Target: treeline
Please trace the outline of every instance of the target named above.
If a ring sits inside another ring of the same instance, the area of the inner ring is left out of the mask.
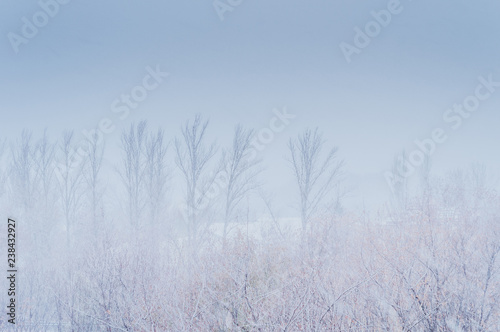
[[[175,226],[194,248],[203,241],[208,227],[214,222],[223,223],[223,239],[227,238],[229,224],[238,219],[250,195],[255,195],[268,207],[269,203],[262,193],[262,174],[264,167],[261,159],[262,141],[268,144],[274,139],[273,130],[282,132],[286,125],[277,126],[277,120],[268,129],[257,131],[238,125],[234,128],[232,141],[222,147],[207,137],[209,122],[199,115],[181,126],[179,134],[170,140],[163,129],[152,130],[145,121],[133,124],[120,135],[120,157],[105,164],[108,149],[102,135],[86,135],[82,140],[73,131],[65,132],[59,140],[51,140],[46,132],[37,140],[30,131],[24,131],[19,138],[4,143],[2,147],[2,184],[4,201],[12,205],[13,212],[29,224],[33,239],[64,233],[67,247],[83,228],[99,229],[110,220],[121,218],[113,224],[136,231],[144,227],[156,227]],[[308,129],[288,142],[288,157],[292,171],[281,175],[296,183],[297,192],[293,195],[304,231],[312,218],[319,212],[340,210],[342,196],[340,189],[343,162],[337,159],[337,148],[327,149],[320,131]]]
[[[220,147],[207,138],[208,122],[198,116],[184,124],[176,138],[169,142],[163,130],[150,130],[146,122],[131,125],[121,136],[121,159],[116,161],[108,174],[102,171],[108,147],[96,138],[88,141],[86,152],[75,157],[75,135],[69,132],[58,141],[51,141],[46,133],[36,140],[28,131],[15,141],[5,142],[0,176],[2,207],[17,217],[19,284],[17,325],[24,331],[375,331],[383,330],[426,331],[487,331],[500,329],[500,313],[497,301],[500,289],[498,254],[500,250],[500,198],[489,185],[484,169],[475,167],[467,171],[454,171],[443,177],[425,176],[420,189],[411,194],[405,184],[400,186],[393,203],[374,213],[342,210],[343,162],[337,158],[337,148],[329,148],[318,130],[306,130],[288,141],[287,152],[291,172],[285,175],[296,183],[296,191],[286,195],[290,202],[295,202],[301,225],[298,229],[283,227],[272,200],[261,192],[263,163],[253,148],[254,130],[236,125],[231,144]],[[258,192],[270,217],[258,235],[242,228],[230,234],[231,226],[246,214],[246,224],[254,222],[249,216],[247,198]],[[174,213],[168,195],[174,176],[182,186],[183,205]],[[106,178],[111,173],[118,175],[122,196],[109,191]],[[212,225],[216,222],[224,225],[221,236],[214,235]],[[8,326],[5,318],[0,318],[2,328]],[[170,161],[168,150],[176,157]]]

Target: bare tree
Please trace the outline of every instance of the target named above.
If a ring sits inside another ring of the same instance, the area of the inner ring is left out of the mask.
[[[171,176],[166,160],[166,156],[168,145],[165,141],[164,136],[164,131],[160,128],[156,134],[151,133],[146,140],[145,152],[146,156],[145,167],[145,189],[148,197],[149,213],[149,218],[152,225],[156,224],[165,202],[165,197],[167,188],[167,184]]]
[[[52,195],[52,190],[54,173],[53,164],[56,145],[50,142],[47,135],[47,131],[44,131],[42,138],[38,141],[35,147],[35,156],[34,160],[36,173],[36,176],[41,187],[41,192],[44,199],[44,208],[48,210],[50,203],[50,199]]]
[[[308,224],[313,216],[318,210],[319,206],[339,183],[343,161],[339,161],[337,157],[337,148],[335,147],[329,150],[323,155],[324,140],[316,127],[315,131],[307,129],[295,139],[290,139],[288,146],[290,154],[290,161],[292,165],[295,176],[300,198],[300,208],[302,227],[303,232],[305,232]]]
[[[34,147],[33,156],[33,168],[37,195],[37,199],[35,203],[37,208],[38,226],[36,233],[38,238],[43,239],[49,235],[56,225],[55,220],[58,211],[53,207],[57,205],[56,185],[53,164],[57,145],[49,140],[46,130],[43,135],[37,142]],[[39,245],[46,247],[51,246],[50,241],[41,241]],[[42,248],[38,247],[39,251]]]
[[[132,124],[128,132],[123,133],[121,139],[123,154],[123,170],[120,175],[126,188],[128,199],[128,209],[131,226],[137,227],[140,225],[140,221],[144,207],[143,191],[144,183],[143,185],[145,168],[144,149],[146,138],[146,128],[147,124],[144,120],[136,125]]]
[[[11,151],[12,151],[11,183],[14,191],[17,195],[22,203],[23,209],[26,212],[30,211],[33,207],[34,202],[36,195],[36,188],[35,177],[33,172],[34,166],[34,148],[32,140],[32,133],[24,130],[21,135],[21,138],[17,145],[12,147]]]
[[[394,208],[398,210],[405,210],[407,206],[409,197],[409,188],[408,181],[409,167],[406,163],[407,155],[404,150],[397,154],[394,158],[392,169],[392,174],[396,175],[393,183],[392,184],[392,196]],[[425,169],[426,171],[427,164]]]
[[[224,220],[223,239],[225,244],[229,224],[233,216],[235,209],[241,201],[249,192],[257,187],[256,177],[262,171],[256,167],[259,164],[260,160],[254,158],[250,159],[251,145],[251,140],[254,134],[254,130],[246,130],[241,125],[237,125],[234,131],[233,143],[231,148],[223,151],[222,162],[224,175],[227,181],[224,196],[225,201],[224,212]]]
[[[49,141],[46,131],[44,131],[43,135],[37,142],[33,142],[32,136],[31,132],[23,131],[20,142],[12,147],[12,166],[10,174],[11,185],[14,194],[19,197],[20,202],[27,213],[36,211],[41,220],[40,223],[40,232],[45,226],[49,226],[45,221],[53,219],[55,198],[54,193],[54,169],[53,165],[55,150],[55,145]]]
[[[72,146],[74,134],[72,131],[64,133],[60,151],[62,162],[62,167],[60,167],[57,174],[59,175],[59,186],[61,198],[61,204],[64,215],[66,225],[67,241],[68,248],[70,245],[73,228],[75,224],[77,214],[81,207],[81,200],[83,193],[83,189],[82,164],[75,162],[76,155]]]
[[[203,121],[201,115],[197,114],[192,124],[188,121],[181,127],[181,137],[175,140],[175,145],[177,157],[176,164],[181,171],[183,175],[186,187],[186,195],[185,199],[189,238],[191,245],[196,245],[198,240],[198,231],[202,221],[199,219],[200,207],[200,203],[205,199],[205,195],[213,180],[213,176],[208,180],[209,174],[208,163],[215,155],[217,150],[215,142],[207,146],[206,139],[206,131],[209,121]]]
[[[87,185],[91,209],[93,224],[94,228],[98,225],[98,210],[102,200],[103,195],[99,180],[104,154],[104,143],[100,144],[97,136],[93,136],[92,138],[87,140],[87,149],[88,149],[86,162],[84,168],[84,178]]]

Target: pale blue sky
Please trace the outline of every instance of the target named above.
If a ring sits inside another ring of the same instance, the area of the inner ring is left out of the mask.
[[[39,32],[15,53],[8,38],[10,32],[21,34],[23,16],[31,19],[41,8],[37,1],[1,0],[0,5],[0,88],[2,92],[0,128],[2,135],[17,136],[23,128],[39,131],[46,127],[57,135],[64,129],[80,130],[95,126],[103,117],[109,117],[121,128],[142,119],[161,125],[173,136],[178,133],[179,124],[198,112],[211,118],[213,132],[223,142],[230,134],[234,123],[241,122],[257,129],[267,125],[273,109],[285,106],[298,117],[265,153],[280,157],[269,163],[270,174],[279,174],[286,139],[305,126],[319,126],[331,144],[338,145],[350,172],[357,176],[368,176],[373,182],[366,191],[387,190],[383,183],[382,173],[390,167],[394,154],[404,148],[412,150],[414,140],[429,137],[433,127],[447,127],[442,118],[444,111],[474,92],[478,76],[492,74],[500,82],[500,19],[500,1],[401,1],[402,10],[348,65],[339,47],[340,42],[353,43],[355,26],[362,27],[372,19],[370,12],[387,8],[389,1],[356,2],[350,1],[245,1],[220,20],[210,1],[75,1],[60,6],[59,11]],[[500,158],[496,152],[500,136],[500,90],[497,91],[437,150],[433,157],[436,169],[466,166],[475,161],[484,162],[493,169],[500,169]],[[120,121],[110,108],[112,101],[139,84],[146,73],[145,67],[158,65],[171,74],[126,120]],[[108,138],[110,142],[116,141],[117,132]],[[284,183],[274,177],[278,187]]]

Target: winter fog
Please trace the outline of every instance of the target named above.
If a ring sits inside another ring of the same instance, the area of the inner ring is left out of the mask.
[[[500,158],[497,145],[500,140],[499,2],[383,0],[359,3],[350,1],[321,2],[242,0],[176,1],[145,0],[141,2],[46,0],[20,2],[5,0],[0,3],[0,184],[1,248],[0,331],[500,331]]]

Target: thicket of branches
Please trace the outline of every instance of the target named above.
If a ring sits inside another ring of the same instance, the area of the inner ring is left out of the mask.
[[[164,130],[152,130],[146,121],[133,125],[121,135],[121,159],[106,161],[106,146],[96,138],[86,142],[83,156],[74,153],[75,135],[70,132],[53,142],[45,132],[38,140],[28,131],[12,141],[0,142],[0,200],[2,207],[18,219],[19,290],[17,300],[18,327],[25,331],[392,331],[487,331],[500,329],[499,291],[500,197],[488,185],[484,169],[475,167],[468,171],[455,171],[441,178],[427,174],[419,192],[398,192],[398,201],[375,214],[341,210],[343,163],[317,130],[306,130],[289,140],[287,157],[291,168],[282,174],[295,183],[296,191],[288,194],[301,223],[297,229],[283,225],[270,199],[261,199],[271,217],[255,231],[247,197],[263,198],[260,176],[265,164],[251,152],[254,130],[236,126],[232,143],[221,147],[207,138],[209,123],[199,116],[185,123],[171,146]],[[116,190],[110,190],[109,178],[112,172],[120,182]],[[180,207],[171,200],[173,190],[184,198]],[[217,234],[212,226],[222,224],[222,232]],[[3,329],[7,324],[5,314],[0,320]]]

